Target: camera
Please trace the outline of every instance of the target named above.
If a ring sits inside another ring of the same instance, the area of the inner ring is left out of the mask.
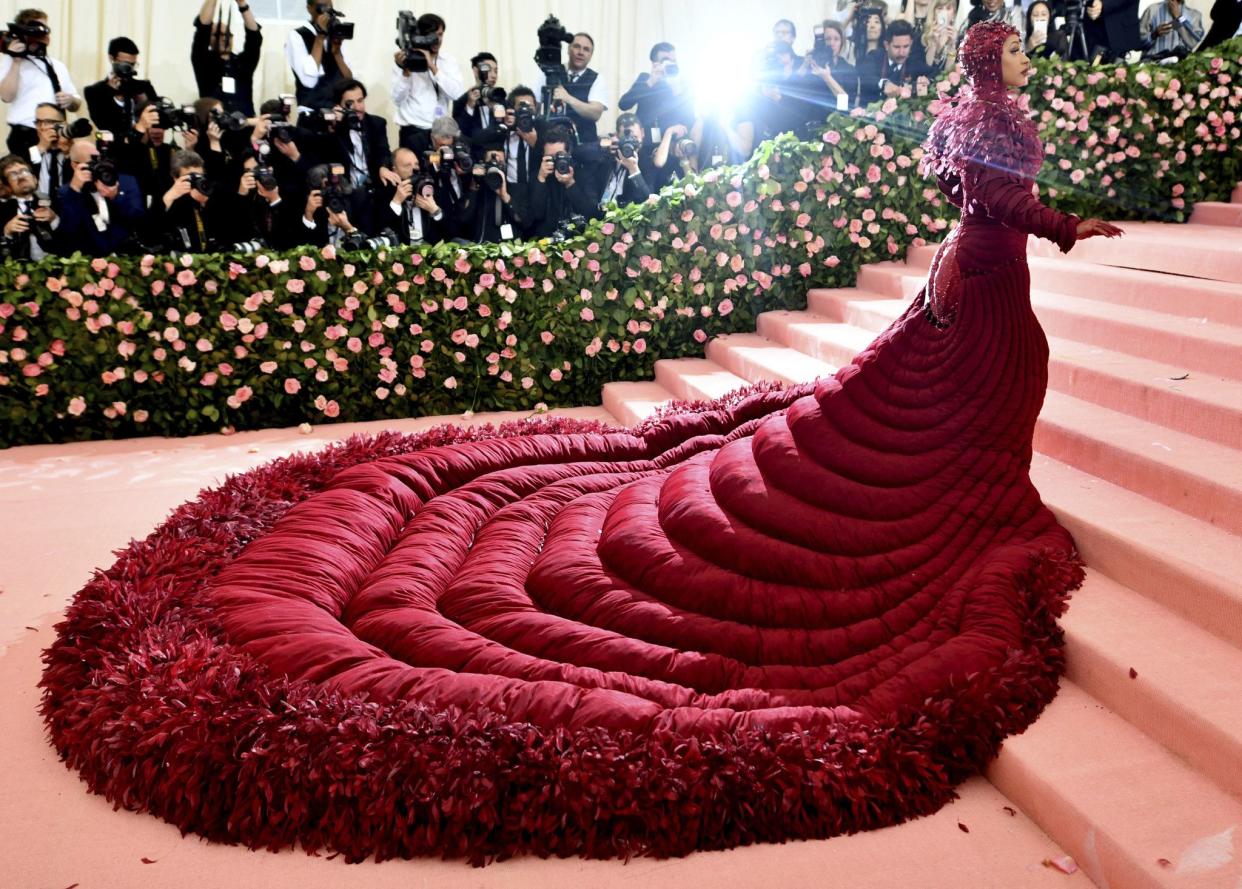
[[[264,250],[268,249],[268,245],[261,239],[256,239],[235,244],[228,248],[228,252],[243,255],[252,255]]]
[[[58,138],[79,139],[89,137],[93,131],[93,126],[89,118],[78,118],[71,122],[67,123],[57,123],[54,129]]]
[[[278,180],[275,172],[273,168],[265,163],[262,163],[254,168],[252,172],[259,186],[267,191],[274,191],[278,186]]]
[[[553,156],[553,167],[555,172],[560,175],[567,175],[573,171],[574,167],[573,157],[568,151],[558,151]]]
[[[350,40],[354,38],[355,27],[353,23],[344,21],[344,14],[330,5],[323,3],[318,3],[315,8],[316,16],[327,14],[329,18],[328,28],[324,31],[329,42]]]
[[[564,28],[560,21],[552,14],[538,27],[537,36],[539,43],[534,59],[545,77],[545,90],[547,96],[558,86],[564,85],[569,77],[563,63],[561,44],[573,42],[573,34]]]
[[[189,173],[189,180],[190,189],[206,196],[210,196],[214,189],[213,184],[201,173]]]
[[[693,139],[687,137],[678,140],[675,146],[676,153],[679,158],[686,160],[697,158],[699,152],[699,148],[697,144]]]
[[[530,133],[534,131],[536,127],[535,120],[535,112],[527,105],[523,104],[518,106],[515,111],[515,126],[519,133]]]
[[[46,38],[50,37],[50,28],[44,23],[40,21],[33,21],[22,26],[12,22],[8,23],[6,31],[0,37],[3,42],[3,52],[17,58],[46,58]],[[21,42],[25,48],[21,51],[14,52],[9,46],[15,42]]]
[[[584,216],[575,214],[562,221],[552,235],[551,240],[558,243],[566,240],[574,234],[580,229],[585,229],[587,221]]]
[[[137,71],[133,63],[121,61],[114,61],[111,67],[112,75],[123,81],[131,81],[136,77]]]
[[[336,214],[344,213],[348,210],[349,198],[353,191],[353,186],[346,175],[344,166],[339,164],[333,164],[328,175],[324,180],[320,190],[322,194],[324,205],[329,212]]]
[[[221,129],[236,133],[249,126],[249,120],[243,112],[237,111],[226,113],[220,106],[211,108],[210,119],[218,125]]]
[[[392,229],[384,229],[378,236],[368,237],[365,232],[355,231],[345,236],[342,242],[342,249],[351,251],[370,250],[375,251],[396,246],[400,241]]]
[[[481,180],[490,189],[494,192],[498,192],[505,186],[505,170],[501,164],[493,160],[482,164],[477,164],[473,169],[473,174],[476,179]]]
[[[270,141],[287,145],[295,141],[296,133],[296,129],[294,125],[284,121],[271,121],[268,132]]]
[[[434,200],[435,194],[435,181],[430,175],[422,174],[412,180],[413,186],[412,194],[410,200],[411,202],[418,197]]]
[[[334,130],[337,122],[335,110],[325,108],[309,111],[300,117],[300,124],[309,131],[320,135],[326,135]]]
[[[666,78],[676,78],[679,76],[680,72],[679,66],[675,63],[666,63],[664,67],[664,74]]]
[[[87,193],[94,193],[96,185],[103,185],[109,187],[115,187],[119,181],[119,170],[115,162],[111,159],[102,155],[93,157],[87,164],[87,170],[91,173],[92,181],[85,184],[83,191]]]
[[[615,143],[615,149],[622,157],[627,159],[637,157],[642,144],[641,141],[629,135],[624,135]]]
[[[355,109],[355,104],[353,99],[344,103],[343,108],[342,122],[346,130],[354,130],[360,132],[364,129],[364,118]]]
[[[435,32],[425,33],[418,24],[418,17],[411,11],[398,12],[397,27],[397,46],[405,55],[401,67],[406,71],[413,73],[426,73],[429,69],[428,60],[424,52],[430,54],[437,51],[439,38]]]
[[[195,110],[193,106],[179,106],[170,100],[162,97],[154,105],[158,114],[158,126],[162,129],[187,129],[193,127],[196,121]]]

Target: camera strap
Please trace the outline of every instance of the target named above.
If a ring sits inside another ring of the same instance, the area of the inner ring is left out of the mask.
[[[54,93],[61,93],[61,84],[57,75],[51,59],[45,57],[43,60],[45,72],[50,80]]]

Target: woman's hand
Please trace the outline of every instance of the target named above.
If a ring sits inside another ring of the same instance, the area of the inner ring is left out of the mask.
[[[1124,231],[1115,225],[1095,218],[1080,221],[1077,228],[1077,241],[1099,236],[1111,238],[1123,236]]]

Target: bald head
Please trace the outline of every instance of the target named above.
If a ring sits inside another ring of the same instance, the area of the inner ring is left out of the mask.
[[[393,152],[393,171],[402,179],[408,179],[418,170],[418,161],[416,153],[410,149],[402,147]]]
[[[69,158],[72,163],[76,164],[86,162],[98,154],[98,149],[92,141],[78,140],[74,142],[69,151]]]

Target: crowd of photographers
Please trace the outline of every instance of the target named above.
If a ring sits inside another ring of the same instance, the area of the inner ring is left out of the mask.
[[[757,63],[754,91],[723,114],[701,115],[680,70],[675,46],[659,42],[650,51],[650,64],[620,98],[614,134],[601,133],[600,121],[613,102],[607,82],[591,65],[596,45],[590,34],[569,32],[551,15],[538,29],[537,82],[504,90],[496,56],[482,51],[470,60],[469,78],[441,48],[446,24],[438,15],[400,13],[390,89],[398,141],[390,145],[388,121],[367,111],[368,87],[354,77],[350,49],[354,26],[327,0],[307,2],[308,22],[288,34],[285,50],[296,92],[255,103],[253,83],[264,32],[244,0],[205,0],[193,21],[192,62],[200,97],[191,105],[176,104],[139,76],[140,48],[124,36],[110,41],[108,77],[78,92],[64,64],[46,54],[51,31],[47,15],[36,8],[21,11],[1,38],[0,99],[8,104],[9,154],[0,159],[0,248],[6,258],[37,259],[56,253],[239,252],[329,243],[347,248],[441,242],[482,243],[521,238],[560,237],[611,204],[637,203],[675,179],[709,166],[744,161],[762,139],[784,132],[803,132],[832,113],[903,92],[925,92],[936,75],[952,66],[959,39],[956,0],[909,0],[892,22],[867,0],[838,0],[846,16],[815,28],[814,46],[805,56],[795,53],[796,27],[782,19]],[[1029,0],[1024,14],[998,0],[980,0],[967,23],[1002,16],[1020,19],[1029,54],[1065,49],[1065,0]],[[1186,14],[1179,0],[1167,0],[1160,6],[1170,18],[1147,28],[1156,38],[1200,42],[1203,22]],[[241,52],[234,51],[233,12],[244,29]]]

